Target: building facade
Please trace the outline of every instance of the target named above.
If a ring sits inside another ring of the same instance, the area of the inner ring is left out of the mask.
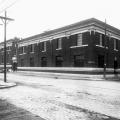
[[[13,60],[12,59],[15,55],[17,59],[18,66],[23,67],[96,67],[103,68],[105,64],[107,68],[113,68],[116,61],[118,67],[120,67],[120,30],[94,18],[92,18],[77,23],[60,28],[42,33],[37,35],[20,40],[16,39],[7,41],[7,63],[12,64]],[[0,43],[0,64],[3,64],[4,59],[3,48],[4,43]]]

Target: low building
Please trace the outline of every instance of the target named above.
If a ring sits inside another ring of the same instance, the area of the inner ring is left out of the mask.
[[[18,43],[19,39],[17,38],[13,38],[15,39],[11,39],[6,42],[6,65],[12,65],[13,61],[12,62],[13,57],[16,57],[17,59],[17,53]],[[3,66],[4,64],[4,42],[0,43],[0,65]]]
[[[120,65],[120,31],[116,28],[94,18],[92,18],[77,23],[60,28],[53,30],[47,31],[43,33],[36,35],[17,41],[17,46],[16,44],[12,44],[12,48],[10,49],[15,49],[17,58],[18,66],[23,67],[98,67],[103,68],[105,64],[107,68],[113,68],[116,63],[118,68]],[[0,64],[4,63],[3,62],[3,60],[2,47],[3,43],[1,43],[0,46]],[[11,61],[14,54],[11,55],[13,56],[9,58],[9,61]],[[6,42],[9,43],[10,41]]]

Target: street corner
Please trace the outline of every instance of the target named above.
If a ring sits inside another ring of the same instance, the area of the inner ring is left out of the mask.
[[[0,81],[0,89],[11,88],[11,87],[15,87],[17,84],[13,82],[8,82]]]
[[[45,120],[45,119],[41,117],[26,110],[16,106],[13,104],[12,104],[6,100],[4,100],[0,99],[0,120]]]

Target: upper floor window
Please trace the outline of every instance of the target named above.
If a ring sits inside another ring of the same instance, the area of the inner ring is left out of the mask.
[[[114,39],[114,50],[118,50],[118,40],[116,39]]]
[[[61,49],[62,47],[62,39],[60,38],[58,39],[57,40],[57,49]]]
[[[46,42],[42,42],[42,51],[45,52],[46,50]]]
[[[21,54],[24,54],[25,52],[25,47],[23,45],[21,48]]]
[[[100,46],[103,46],[103,43],[102,34],[100,34],[99,43]]]
[[[106,39],[106,41],[108,40],[106,38],[108,37],[105,38],[105,35],[99,33],[96,33],[95,39],[96,39],[97,42],[97,45],[95,46],[104,47],[105,44],[105,39]],[[107,44],[107,42],[106,43]]]
[[[77,35],[77,44],[76,42],[77,46],[81,46],[82,44],[82,33],[81,33]]]
[[[4,48],[1,48],[1,51],[4,51]]]
[[[34,52],[34,44],[31,44],[30,47],[30,52]]]
[[[4,55],[2,55],[1,58],[1,63],[4,63]]]
[[[7,63],[9,63],[10,56],[11,55],[7,54]]]
[[[7,48],[8,52],[10,50],[10,46],[8,46]]]

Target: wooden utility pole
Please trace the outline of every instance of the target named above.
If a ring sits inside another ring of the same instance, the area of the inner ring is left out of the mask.
[[[104,44],[105,48],[104,55],[104,78],[106,78],[106,66],[107,68],[106,63],[107,65],[106,60],[106,30],[107,32],[106,27],[106,18],[105,20],[105,35],[104,42],[105,46]]]
[[[4,24],[4,82],[7,82],[6,77],[6,29],[7,19],[9,21],[13,21],[13,19],[7,17],[7,14],[5,10],[5,17],[1,16],[0,15],[0,20],[1,18]]]

